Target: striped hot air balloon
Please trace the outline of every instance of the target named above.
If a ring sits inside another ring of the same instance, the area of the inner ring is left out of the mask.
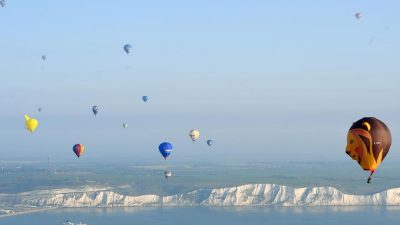
[[[75,144],[73,147],[73,152],[75,153],[78,158],[85,152],[85,147],[81,144]]]

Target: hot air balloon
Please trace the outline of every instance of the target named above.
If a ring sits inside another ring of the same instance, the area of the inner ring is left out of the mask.
[[[357,20],[361,19],[362,15],[363,14],[359,12],[355,14],[355,16]]]
[[[123,128],[127,128],[128,127],[128,123],[124,123],[123,126]]]
[[[5,7],[6,3],[6,0],[0,0],[0,3],[1,7]]]
[[[208,146],[212,146],[213,144],[213,140],[209,140],[211,139],[207,140],[207,142]]]
[[[375,171],[379,166],[386,156],[389,151],[391,144],[392,139],[390,131],[388,127],[381,121],[373,117],[365,117],[352,124],[350,128],[347,135],[347,140],[346,153],[361,166],[361,168],[367,171],[370,171],[370,174],[368,178],[367,183],[371,183],[371,177]]]
[[[47,58],[46,55],[42,55],[42,57],[41,57],[44,62]]]
[[[32,134],[36,129],[38,125],[38,121],[36,120],[37,119],[31,118],[27,115],[23,116],[25,117],[25,128]]]
[[[41,112],[42,112],[42,108],[38,108],[38,111]]]
[[[189,135],[193,142],[194,142],[199,139],[199,135],[200,135],[199,131],[195,129],[192,129],[189,133]]]
[[[142,99],[145,103],[146,102],[148,101],[148,96],[143,96]]]
[[[167,180],[172,176],[172,172],[170,171],[164,171],[164,175]]]
[[[167,142],[164,142],[159,145],[159,150],[160,152],[164,158],[164,159],[168,159],[167,158],[171,153],[173,148],[172,144],[171,144]]]
[[[96,116],[99,110],[98,106],[93,106],[92,109],[93,112],[95,116]]]
[[[131,52],[132,46],[129,44],[125,44],[123,47],[123,48],[127,55],[128,54]]]
[[[75,153],[78,158],[85,152],[85,147],[81,144],[75,144],[73,147],[73,152]]]

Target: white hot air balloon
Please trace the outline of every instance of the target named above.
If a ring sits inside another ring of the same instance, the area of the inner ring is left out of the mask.
[[[167,180],[172,176],[172,172],[170,171],[166,171],[165,170],[164,175]]]
[[[193,129],[189,132],[189,136],[192,140],[194,142],[199,139],[200,134],[198,130],[194,129]]]

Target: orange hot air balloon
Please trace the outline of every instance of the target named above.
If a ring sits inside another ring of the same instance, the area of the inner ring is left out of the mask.
[[[78,159],[85,151],[85,147],[81,144],[75,144],[73,147],[73,152],[77,155]]]
[[[368,178],[367,183],[371,183],[371,176],[379,166],[386,156],[389,151],[391,144],[392,140],[390,131],[388,127],[381,121],[373,117],[364,117],[353,124],[349,130],[347,136],[347,140],[346,153],[362,167],[365,171],[370,171],[370,175]]]

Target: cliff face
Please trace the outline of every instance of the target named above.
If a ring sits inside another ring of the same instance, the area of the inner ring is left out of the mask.
[[[109,188],[84,188],[79,190],[67,189],[28,192],[17,194],[0,194],[0,208],[6,208],[18,206],[39,208],[52,207],[106,207],[139,206],[258,206],[265,205],[294,206],[357,206],[368,205],[372,206],[383,205],[400,205],[400,188],[390,189],[389,190],[371,195],[353,195],[345,194],[335,188],[329,187],[318,187],[294,188],[272,184],[249,184],[236,187],[213,189],[202,189],[183,194],[168,196],[148,195],[134,196],[122,195],[114,192]]]

